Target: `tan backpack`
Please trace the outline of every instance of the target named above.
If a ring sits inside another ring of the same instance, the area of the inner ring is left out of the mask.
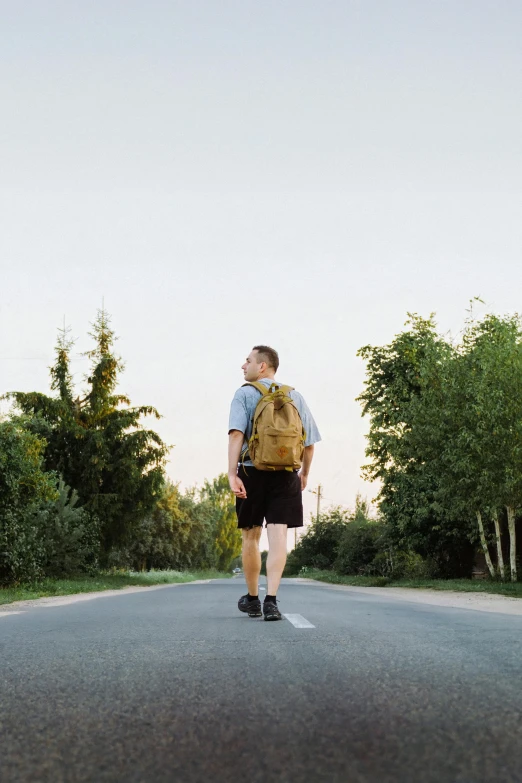
[[[301,467],[306,436],[299,412],[289,393],[294,388],[289,386],[280,386],[274,382],[269,387],[259,382],[251,382],[243,385],[255,387],[262,395],[255,410],[253,421],[252,434],[248,443],[248,454],[256,469],[268,471],[297,470]]]

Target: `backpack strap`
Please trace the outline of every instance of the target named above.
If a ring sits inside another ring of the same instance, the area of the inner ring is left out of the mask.
[[[261,393],[262,397],[268,394],[270,389],[263,384],[259,382],[248,382],[242,385],[243,387],[247,386],[251,386],[257,389]],[[245,447],[243,447],[240,457],[240,462],[242,462],[244,468],[244,462],[247,457],[249,457],[248,452],[248,445]],[[252,417],[252,423],[254,418]]]
[[[263,384],[259,382],[248,382],[242,385],[245,386],[251,386],[255,388],[264,396],[270,393],[270,387],[267,387]]]
[[[281,385],[274,381],[268,388],[264,383],[256,382],[248,382],[242,385],[245,386],[252,386],[255,388],[264,396],[272,392],[275,385],[278,390],[282,392],[286,395],[288,395],[290,391],[294,390],[294,387]]]
[[[280,386],[279,389],[283,394],[288,395],[289,395],[289,392],[295,390],[294,387],[288,386]]]
[[[252,417],[252,425],[254,425],[255,420],[256,416],[256,412],[259,410],[258,406],[259,406],[263,397],[267,396],[273,392],[273,386],[278,386],[279,389],[284,389],[285,391],[293,387],[280,387],[275,382],[268,387],[264,384],[259,382],[248,382],[242,385],[243,387],[247,386],[251,386],[260,392],[261,396],[254,410]],[[243,459],[245,459],[248,452],[248,447],[243,453]]]

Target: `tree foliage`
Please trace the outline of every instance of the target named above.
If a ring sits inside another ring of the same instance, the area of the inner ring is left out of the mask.
[[[15,405],[9,420],[0,425],[0,581],[4,583],[48,576],[60,576],[94,569],[98,566],[149,569],[219,568],[227,571],[241,552],[241,537],[237,527],[234,497],[225,474],[183,492],[166,478],[164,470],[168,448],[155,431],[143,425],[145,418],[160,418],[154,406],[133,407],[128,397],[117,390],[124,364],[114,350],[115,338],[107,312],[99,310],[90,334],[94,346],[87,353],[91,367],[81,391],[75,387],[71,370],[72,341],[68,328],[59,330],[54,362],[50,370],[50,394],[39,392],[11,392],[6,395]]]
[[[230,489],[227,474],[223,473],[210,482],[205,480],[200,496],[203,503],[207,505],[212,521],[215,548],[217,561],[216,565],[220,570],[227,571],[230,567],[233,560],[240,554],[242,543],[241,533],[237,526],[237,519],[235,509],[235,497]]]
[[[77,491],[80,505],[99,519],[103,555],[108,556],[112,547],[123,544],[132,537],[132,531],[146,515],[152,512],[164,482],[164,466],[168,448],[154,430],[143,428],[143,417],[160,417],[153,406],[132,407],[128,398],[116,391],[123,363],[114,351],[115,336],[110,326],[110,318],[104,310],[99,310],[91,335],[95,346],[87,354],[92,363],[84,395],[75,392],[70,370],[70,351],[73,344],[65,330],[61,330],[56,348],[56,359],[51,371],[51,389],[55,395],[15,392],[10,395],[25,416],[29,430],[45,440],[44,468],[63,477],[64,481]]]
[[[46,444],[25,428],[25,420],[18,418],[0,424],[0,583],[7,584],[36,579],[42,576],[60,576],[68,573],[89,570],[96,566],[99,549],[97,521],[84,510],[76,507],[77,495],[52,473],[43,471],[43,451]]]
[[[43,553],[38,522],[35,518],[35,513],[43,504],[56,498],[53,476],[44,472],[42,454],[45,443],[25,428],[23,420],[0,422],[0,583],[16,582],[26,578],[31,578],[40,573]]]
[[[503,560],[498,519],[504,509],[511,520],[511,577],[516,579],[516,551],[514,520],[516,510],[522,506],[522,334],[519,318],[489,315],[479,322],[469,318],[460,341],[454,344],[437,334],[434,320],[410,316],[407,329],[385,347],[364,347],[359,353],[367,362],[366,387],[359,400],[370,419],[367,454],[371,461],[363,468],[369,478],[380,480],[379,505],[381,513],[400,544],[407,545],[435,564],[435,571],[442,576],[461,576],[470,574],[475,542],[480,539],[493,576],[495,572],[487,546],[493,534],[491,520],[495,523],[498,568],[503,574]],[[482,521],[484,515],[489,521],[486,531]]]
[[[309,567],[323,569],[331,569],[337,561],[340,543],[347,528],[356,518],[358,523],[367,519],[368,505],[358,495],[355,510],[351,512],[347,509],[337,506],[320,515],[313,518],[312,522],[307,528],[305,533],[298,541],[297,545],[288,556],[286,570],[286,574],[294,574],[299,572],[302,567]]]
[[[178,486],[169,481],[165,482],[159,497],[151,513],[144,516],[134,530],[131,542],[125,547],[113,551],[110,563],[116,566],[127,564],[137,570],[164,569],[198,569],[215,568],[227,572],[241,551],[241,538],[234,510],[234,499],[223,473],[211,482],[206,481],[201,491],[194,487],[182,493]]]

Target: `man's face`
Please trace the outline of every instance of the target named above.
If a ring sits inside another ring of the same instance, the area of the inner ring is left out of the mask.
[[[253,381],[257,381],[263,371],[266,367],[266,363],[259,360],[257,351],[251,351],[242,367],[245,381],[251,382]]]

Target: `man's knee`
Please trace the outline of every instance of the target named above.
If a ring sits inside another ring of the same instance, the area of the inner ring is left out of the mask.
[[[278,538],[286,540],[288,528],[286,524],[277,524],[271,523],[267,525],[267,532],[269,539],[274,539]]]
[[[261,536],[262,528],[258,526],[259,527],[243,528],[242,533],[243,542],[246,543],[258,542]]]

